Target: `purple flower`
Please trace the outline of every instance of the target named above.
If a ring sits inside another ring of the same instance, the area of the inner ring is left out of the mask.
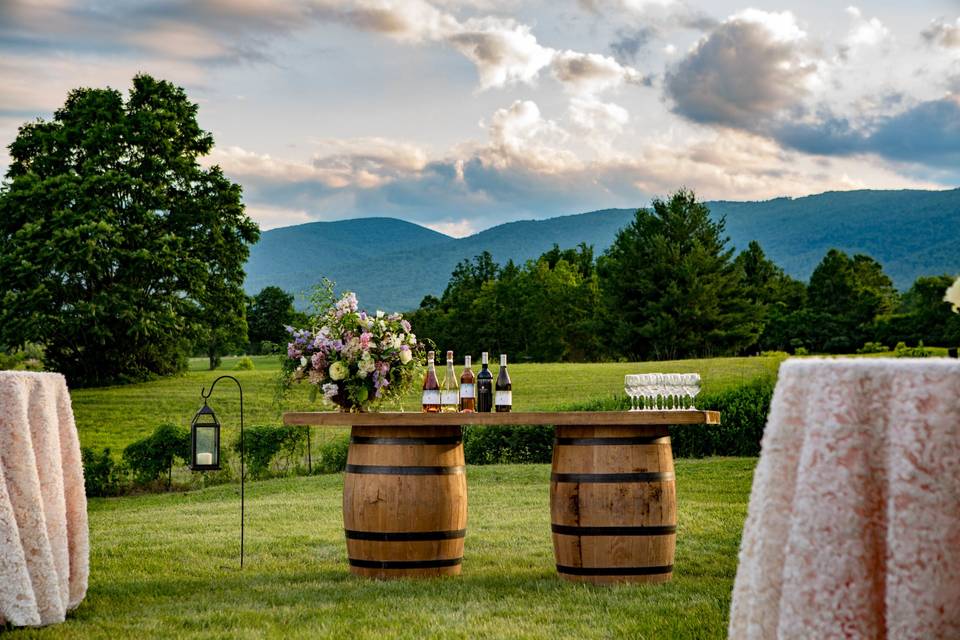
[[[311,365],[314,370],[321,370],[325,369],[326,365],[325,360],[326,360],[324,352],[317,352],[312,355],[311,360]]]
[[[288,358],[292,359],[297,360],[302,356],[302,352],[298,349],[296,347],[294,343],[288,343]]]
[[[411,329],[411,325],[406,319],[402,319],[404,320],[401,320],[401,325],[406,333],[410,333]]]

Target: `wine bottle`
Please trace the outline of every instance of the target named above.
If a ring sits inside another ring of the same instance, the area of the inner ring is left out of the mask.
[[[493,377],[489,369],[488,356],[488,352],[482,352],[482,370],[477,374],[476,389],[476,403],[478,412],[491,412],[493,403]]]
[[[473,413],[476,409],[476,402],[475,383],[476,379],[471,367],[472,361],[472,357],[468,355],[464,360],[464,369],[460,379],[460,411],[466,413]]]
[[[441,386],[441,412],[457,412],[459,403],[459,388],[454,368],[453,357],[453,351],[446,351],[446,367],[445,376]]]
[[[436,374],[434,360],[435,355],[433,351],[427,353],[427,371],[424,380],[422,398],[422,411],[431,413],[440,411],[441,407],[441,396],[440,389]]]
[[[496,412],[510,412],[512,407],[512,384],[507,369],[507,358],[506,354],[500,354],[500,366],[495,387],[495,408]]]

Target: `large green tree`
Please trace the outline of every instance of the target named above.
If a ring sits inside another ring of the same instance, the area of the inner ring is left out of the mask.
[[[755,342],[760,330],[757,305],[748,298],[741,271],[733,261],[733,250],[729,248],[723,220],[715,221],[710,218],[709,209],[688,190],[680,190],[667,200],[654,199],[651,209],[639,209],[632,223],[619,231],[614,242],[600,261],[599,268],[609,306],[611,323],[616,327],[612,349],[631,357],[658,359],[737,353]]]
[[[226,178],[219,167],[202,168],[197,160],[211,151],[214,138],[197,124],[197,107],[180,87],[139,74],[126,99],[114,89],[76,89],[49,121],[40,120],[23,125],[9,148],[11,162],[0,195],[0,347],[36,341],[46,346],[47,365],[65,373],[73,385],[103,384],[174,372],[181,367],[190,342],[204,340],[211,350],[246,331],[241,283],[249,244],[258,240],[258,226],[245,215],[239,186]]]
[[[277,344],[286,343],[290,337],[284,326],[295,324],[296,313],[293,303],[295,297],[276,286],[267,286],[250,299],[247,309],[248,334],[251,344],[257,349],[262,342],[269,342]]]

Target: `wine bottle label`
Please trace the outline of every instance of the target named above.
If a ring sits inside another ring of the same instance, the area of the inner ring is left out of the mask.
[[[460,398],[475,398],[475,388],[473,383],[461,383],[460,390]]]
[[[458,392],[455,390],[445,390],[441,392],[441,405],[456,405],[459,399],[458,396]]]
[[[495,393],[495,405],[500,406],[512,405],[512,390],[497,390]]]
[[[436,405],[441,404],[441,395],[439,390],[424,390],[422,397],[422,405]]]

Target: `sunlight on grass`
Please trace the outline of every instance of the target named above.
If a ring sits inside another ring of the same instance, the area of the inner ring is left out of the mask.
[[[87,599],[64,625],[9,633],[9,638],[259,637],[373,639],[394,638],[724,638],[740,537],[755,460],[749,459],[677,460],[679,523],[675,578],[666,585],[601,587],[562,582],[554,571],[549,508],[549,467],[545,465],[500,465],[468,468],[470,512],[463,573],[459,578],[421,581],[377,582],[350,577],[347,569],[341,510],[342,475],[277,479],[247,485],[247,556],[244,570],[238,568],[239,502],[236,486],[220,486],[196,492],[91,500],[91,578]]]

